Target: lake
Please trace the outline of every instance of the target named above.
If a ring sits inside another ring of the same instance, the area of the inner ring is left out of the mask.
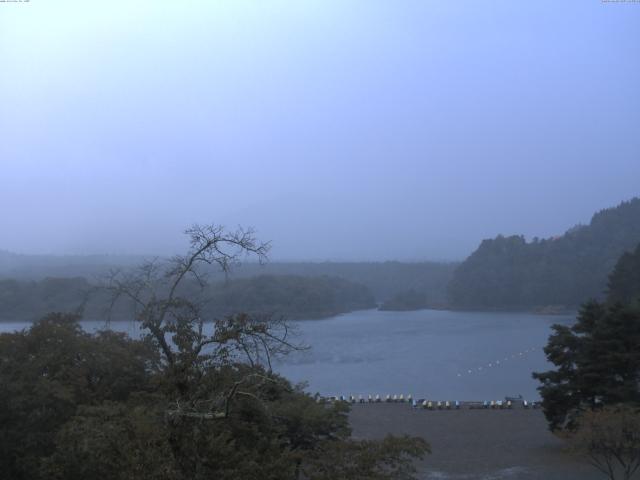
[[[294,353],[275,365],[275,369],[294,382],[308,381],[308,391],[328,395],[411,394],[416,398],[463,400],[501,399],[506,395],[521,394],[529,399],[538,399],[537,384],[531,377],[531,372],[550,368],[542,349],[546,343],[553,323],[572,324],[574,316],[545,316],[521,313],[463,312],[428,310],[397,312],[367,310],[348,313],[327,319],[296,322],[298,340],[310,346],[310,350]],[[112,328],[137,336],[137,326],[130,322],[111,322]],[[29,326],[26,322],[0,323],[0,331],[13,331]],[[104,326],[103,322],[84,321],[83,328],[93,331]]]

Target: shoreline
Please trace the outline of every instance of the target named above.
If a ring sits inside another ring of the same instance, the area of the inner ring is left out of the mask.
[[[288,321],[295,322],[312,322],[337,318],[346,315],[359,312],[370,312],[401,313],[427,311],[434,311],[474,313],[525,314],[549,317],[550,316],[576,316],[579,310],[545,311],[541,311],[537,309],[524,309],[516,310],[512,309],[484,308],[458,308],[443,306],[432,306],[430,307],[412,310],[390,310],[374,307],[367,309],[358,309],[346,311],[340,311],[325,315],[320,316],[315,314],[307,317],[288,318]],[[15,318],[10,319],[0,317],[0,324],[13,323],[34,323],[42,317],[26,319],[28,318],[17,319]],[[104,321],[97,319],[88,318],[86,319],[81,319],[81,321]]]
[[[412,312],[425,310],[438,311],[476,313],[484,313],[527,314],[543,316],[576,316],[579,312],[578,308],[554,309],[549,307],[518,308],[504,308],[472,307],[467,308],[463,307],[445,306],[431,306],[426,308],[416,309],[394,310],[382,309],[378,308],[377,310],[387,312]]]

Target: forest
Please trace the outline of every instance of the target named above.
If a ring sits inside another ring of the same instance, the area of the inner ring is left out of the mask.
[[[310,277],[287,275],[263,275],[259,276],[213,282],[207,285],[206,294],[208,299],[205,309],[207,315],[220,317],[241,312],[269,314],[283,316],[293,320],[323,318],[355,310],[373,308],[377,305],[373,296],[366,287],[341,278],[324,276]],[[109,301],[99,283],[90,284],[85,278],[46,278],[39,281],[30,281],[10,279],[0,280],[0,321],[36,320],[49,312],[82,313],[85,319],[105,319],[108,313],[111,318],[126,318],[127,310],[121,305],[108,312]],[[198,286],[193,282],[185,282],[184,293],[188,294],[198,290]]]
[[[504,309],[532,309],[549,306],[557,306],[569,310],[574,309],[588,298],[601,300],[605,297],[608,276],[622,254],[635,248],[640,241],[640,198],[634,198],[615,207],[603,210],[595,214],[588,225],[578,225],[559,237],[527,241],[521,236],[499,236],[494,239],[486,240],[456,269],[448,286],[450,305],[455,308]]]

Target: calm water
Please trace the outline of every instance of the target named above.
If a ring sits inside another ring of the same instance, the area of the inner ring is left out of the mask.
[[[320,392],[326,395],[411,394],[415,397],[468,400],[497,399],[509,395],[521,394],[530,399],[538,398],[537,383],[531,377],[531,372],[549,369],[542,349],[550,333],[552,323],[572,323],[573,316],[542,316],[518,313],[489,313],[424,310],[411,312],[385,312],[366,310],[342,315],[324,320],[293,322],[297,325],[299,340],[312,347],[307,351],[295,353],[276,365],[276,369],[294,382],[308,381],[310,392]],[[111,322],[112,328],[137,336],[138,327],[130,322]],[[27,327],[29,323],[0,323],[0,331],[12,331]],[[83,322],[84,329],[92,331],[104,326],[103,322]]]
[[[468,400],[502,398],[506,395],[522,394],[527,398],[539,398],[536,389],[538,383],[531,378],[531,372],[550,368],[542,349],[547,341],[552,323],[572,323],[573,316],[540,316],[531,314],[459,312],[424,310],[411,312],[360,311],[324,320],[298,323],[301,338],[312,347],[309,351],[293,355],[277,368],[292,381],[309,381],[309,391],[318,391],[326,395],[411,394],[415,397]]]

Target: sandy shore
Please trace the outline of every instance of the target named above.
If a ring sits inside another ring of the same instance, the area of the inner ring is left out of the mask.
[[[586,462],[563,451],[563,443],[549,432],[543,414],[540,410],[528,410],[517,408],[510,410],[457,410],[429,411],[413,408],[407,404],[384,404],[353,404],[350,418],[354,437],[371,439],[383,437],[387,434],[421,436],[431,444],[432,454],[419,463],[420,479],[440,479],[463,480],[479,479],[490,480],[508,479],[573,480],[598,480],[606,478]]]

